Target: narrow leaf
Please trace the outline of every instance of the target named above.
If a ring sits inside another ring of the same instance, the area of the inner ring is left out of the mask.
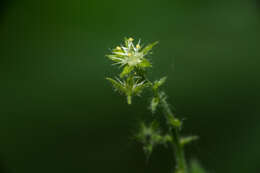
[[[164,77],[159,80],[160,81],[155,81],[153,86],[153,90],[157,90],[158,88],[164,84],[167,78],[168,77]]]
[[[134,94],[139,95],[142,93],[143,89],[147,87],[147,84],[143,83],[144,84],[139,84],[139,85],[133,88],[133,92]]]
[[[169,116],[169,123],[174,127],[181,127],[181,121],[179,119],[172,117],[174,116]]]
[[[143,58],[141,64],[140,62],[139,67],[144,68],[148,67],[152,67],[151,63],[147,60],[148,59]]]
[[[135,68],[132,66],[128,66],[128,65],[124,67],[122,73],[121,71],[120,77],[122,78],[130,73],[131,73],[131,71]]]
[[[111,60],[115,62],[121,62],[122,60],[122,58],[118,57],[115,55],[106,55],[106,57],[107,57]]]
[[[153,97],[150,104],[150,108],[153,114],[154,113],[155,113],[156,110],[159,103],[159,98],[157,97]]]
[[[142,50],[143,54],[145,55],[149,53],[153,47],[159,43],[157,40],[156,42],[149,44],[144,48]]]
[[[106,79],[111,82],[111,83],[115,89],[116,90],[122,93],[126,93],[126,90],[124,86],[119,82],[118,82],[115,80],[111,78],[107,77]]]
[[[192,142],[198,139],[198,136],[189,136],[185,137],[182,137],[180,141],[181,145],[183,146]]]

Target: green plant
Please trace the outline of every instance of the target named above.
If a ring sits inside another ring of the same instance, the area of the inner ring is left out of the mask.
[[[198,162],[192,161],[189,167],[185,158],[184,149],[185,145],[197,139],[199,137],[195,136],[181,137],[180,133],[182,126],[182,121],[176,117],[175,113],[171,109],[166,96],[165,92],[161,89],[166,81],[166,76],[156,81],[150,81],[147,76],[148,68],[149,70],[152,66],[150,62],[147,58],[151,53],[153,47],[159,43],[155,42],[146,46],[141,46],[140,41],[135,45],[132,38],[125,38],[124,45],[122,46],[118,46],[112,50],[112,54],[106,56],[113,61],[115,65],[119,65],[122,70],[118,77],[114,78],[106,78],[113,86],[116,91],[125,96],[128,104],[132,104],[133,97],[140,96],[143,91],[146,90],[151,91],[152,97],[149,101],[151,105],[147,106],[152,114],[156,114],[163,115],[164,119],[163,123],[153,116],[153,121],[149,124],[141,123],[139,132],[137,134],[135,138],[143,144],[143,149],[147,156],[150,156],[155,146],[160,145],[169,146],[173,148],[176,164],[175,173],[206,173],[199,165]]]

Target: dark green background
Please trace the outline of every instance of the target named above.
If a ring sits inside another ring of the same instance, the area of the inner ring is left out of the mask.
[[[40,1],[24,0],[22,1],[7,1],[1,4],[0,40],[1,38],[0,56],[0,173],[72,173],[76,172],[95,173],[145,173],[170,173],[173,164],[171,152],[163,148],[156,149],[148,164],[140,146],[131,140],[139,120],[149,118],[149,114],[146,110],[146,102],[135,99],[133,106],[127,106],[124,98],[113,92],[105,77],[114,75],[117,71],[104,56],[109,53],[109,49],[118,45],[125,36],[129,36],[142,39],[143,43],[159,40],[160,44],[155,48],[153,56],[153,79],[168,75],[166,90],[179,115],[185,118],[184,134],[199,134],[200,140],[187,148],[187,155],[192,158],[199,158],[202,164],[212,173],[256,173],[260,171],[260,91],[259,69],[260,57],[260,3],[256,0],[216,0],[212,1],[198,0],[134,0],[130,1],[116,0],[76,0],[72,1],[66,0],[59,1],[51,0]]]

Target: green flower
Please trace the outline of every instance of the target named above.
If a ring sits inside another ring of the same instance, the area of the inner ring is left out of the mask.
[[[141,45],[140,44],[140,39],[136,45],[133,43],[134,39],[132,38],[125,39],[125,44],[122,46],[117,46],[114,50],[113,48],[112,53],[111,55],[107,55],[108,58],[115,62],[114,64],[116,65],[120,65],[120,67],[125,66],[123,67],[128,66],[128,68],[134,67],[138,67],[142,68],[151,67],[151,65],[149,61],[144,57],[149,54],[151,50],[158,42],[153,43],[148,45],[142,49]]]
[[[140,96],[140,95],[145,87],[146,88],[148,84],[147,85],[146,81],[141,81],[135,78],[131,77],[130,77],[125,80],[121,81],[120,79],[116,78],[116,80],[115,80],[111,78],[105,78],[109,81],[110,81],[113,86],[115,90],[122,94],[126,95],[128,104],[131,104],[132,102],[132,96]]]

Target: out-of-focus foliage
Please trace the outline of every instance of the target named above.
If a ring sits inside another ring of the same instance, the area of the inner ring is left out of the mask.
[[[190,169],[190,173],[205,173],[207,172],[203,169],[205,168],[202,168],[198,161],[194,160],[191,162]]]
[[[136,134],[136,139],[143,144],[143,147],[145,152],[148,157],[150,157],[154,147],[160,144],[162,144],[166,147],[168,143],[172,141],[172,137],[169,135],[162,135],[159,129],[158,123],[154,122],[153,121],[150,125],[146,125],[143,123],[141,123],[139,131],[137,135]]]

